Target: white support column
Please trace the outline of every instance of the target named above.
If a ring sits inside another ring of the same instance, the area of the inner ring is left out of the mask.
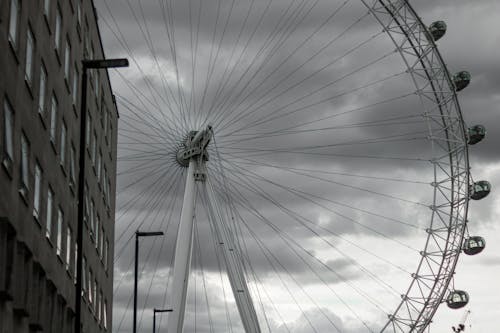
[[[215,197],[210,182],[210,178],[207,173],[207,181],[204,183],[208,201],[209,219],[213,227],[218,244],[217,249],[224,259],[227,269],[227,273],[243,325],[246,333],[261,333],[258,319],[241,264],[243,259],[239,250],[235,243],[228,226],[224,227],[224,222],[220,220],[223,218],[222,212],[217,212]]]
[[[194,174],[197,168],[197,163],[194,158],[190,159],[187,171],[185,188],[183,204],[178,232],[177,236],[172,286],[171,303],[173,311],[170,315],[168,321],[168,333],[182,333],[186,301],[186,296],[190,270],[192,253],[193,230],[194,212],[196,195],[195,190],[195,181]]]

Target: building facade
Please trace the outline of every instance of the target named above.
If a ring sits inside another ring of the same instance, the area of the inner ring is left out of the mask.
[[[0,0],[0,267],[0,333],[27,332],[74,332],[75,294],[78,172],[80,142],[80,104],[82,59],[103,59],[104,55],[93,0]],[[112,332],[113,263],[117,126],[118,114],[112,93],[108,75],[105,70],[91,70],[89,74],[87,102],[86,158],[85,183],[85,218],[83,240],[83,273],[82,322],[83,332]]]

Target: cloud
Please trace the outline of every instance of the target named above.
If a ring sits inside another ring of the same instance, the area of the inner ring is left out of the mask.
[[[166,1],[96,2],[108,57],[127,55],[131,61],[131,70],[111,73],[120,111],[119,163],[116,232],[114,326],[123,332],[130,328],[129,303],[133,254],[130,240],[135,230],[165,230],[165,238],[141,241],[142,299],[148,298],[146,313],[165,302],[165,283],[171,268],[184,185],[183,169],[176,165],[175,154],[189,132],[210,121],[215,127],[215,141],[210,144],[209,172],[215,184],[220,213],[238,236],[256,278],[250,273],[249,281],[270,293],[269,299],[280,298],[279,308],[290,309],[293,299],[284,286],[300,294],[300,285],[319,299],[319,289],[331,297],[319,307],[280,318],[280,312],[270,308],[269,326],[273,332],[312,332],[307,319],[313,322],[318,332],[331,331],[336,324],[341,332],[367,331],[357,318],[346,316],[346,306],[336,304],[325,283],[359,306],[359,312],[374,322],[383,322],[387,316],[354,291],[357,285],[373,299],[385,291],[379,302],[395,309],[400,299],[363,269],[391,282],[402,294],[420,258],[418,252],[424,247],[434,194],[431,184],[435,171],[429,160],[436,152],[427,138],[429,124],[420,115],[422,107],[401,58],[374,19],[368,16],[361,2],[281,0],[223,1]],[[448,34],[438,43],[451,71],[469,69],[473,76],[471,86],[459,94],[467,124],[485,123],[489,133],[484,142],[469,149],[474,173],[490,179],[495,187],[500,186],[497,176],[499,129],[497,118],[499,40],[494,15],[495,1],[425,1],[413,4],[426,20],[446,19]],[[227,331],[226,312],[220,286],[212,279],[205,295],[190,288],[185,331],[194,331],[194,317],[196,312],[198,331],[211,332],[205,296],[211,301],[212,331]],[[192,278],[200,282],[202,272],[217,277],[220,267],[206,210],[200,195],[196,215],[198,249],[204,265],[194,264]],[[471,204],[470,220],[478,226],[491,225],[496,212],[491,208],[495,198]],[[234,304],[230,303],[236,331],[241,330]],[[471,29],[469,17],[483,17]],[[150,330],[144,318],[143,331]]]

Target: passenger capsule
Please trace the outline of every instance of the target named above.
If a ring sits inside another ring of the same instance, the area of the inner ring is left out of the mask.
[[[451,291],[446,300],[446,302],[449,308],[454,309],[458,309],[463,307],[467,305],[469,301],[469,296],[467,292],[460,290],[454,290],[452,291]]]
[[[471,185],[469,189],[470,198],[474,200],[478,200],[482,199],[488,195],[490,193],[491,189],[491,184],[487,181],[478,181]]]
[[[484,126],[482,125],[475,125],[475,126],[468,128],[468,143],[469,145],[473,145],[483,140],[486,134],[486,130]]]
[[[485,247],[485,243],[486,243],[483,237],[477,236],[472,236],[466,239],[465,240],[463,246],[463,252],[468,255],[474,255],[479,253],[483,251]]]
[[[471,76],[469,72],[465,71],[460,71],[453,76],[453,81],[457,92],[462,90],[468,86],[470,82],[471,78]]]
[[[445,35],[447,28],[447,26],[445,22],[443,21],[436,21],[431,24],[428,29],[432,36],[435,42],[436,41],[438,40]]]

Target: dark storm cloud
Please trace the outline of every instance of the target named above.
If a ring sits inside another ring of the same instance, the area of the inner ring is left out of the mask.
[[[498,162],[500,158],[500,152],[497,144],[500,140],[500,123],[498,119],[498,104],[500,96],[499,84],[500,68],[498,60],[500,56],[499,39],[496,29],[490,26],[496,22],[496,17],[488,14],[498,9],[498,2],[487,0],[477,3],[471,3],[467,1],[448,1],[439,1],[439,6],[434,7],[434,1],[423,1],[421,5],[424,9],[423,14],[429,21],[439,19],[446,21],[448,25],[447,36],[438,42],[451,72],[456,72],[460,70],[468,70],[472,75],[471,85],[459,95],[465,120],[471,125],[479,123],[486,125],[488,133],[486,139],[480,145],[471,147],[471,157],[479,162]],[[465,23],[473,17],[479,18],[473,28]]]
[[[412,115],[421,111],[419,101],[413,96],[383,104],[363,107],[414,91],[406,74],[365,87],[369,83],[405,70],[397,53],[390,54],[394,48],[384,34],[353,52],[348,51],[381,31],[370,16],[356,24],[345,37],[339,37],[331,47],[315,55],[328,42],[366,12],[359,1],[351,1],[334,20],[326,21],[335,9],[329,1],[320,1],[256,0],[244,27],[242,18],[253,2],[247,1],[224,1],[215,36],[214,29],[219,1],[174,1],[172,6],[180,77],[176,73],[160,1],[97,2],[108,56],[122,56],[128,53],[108,29],[108,23],[115,32],[114,19],[132,51],[132,67],[125,83],[115,75],[114,87],[126,100],[119,96],[121,123],[117,221],[117,280],[121,273],[130,272],[133,255],[130,236],[135,229],[168,229],[165,239],[144,241],[141,260],[145,262],[144,279],[150,278],[157,267],[168,273],[174,247],[180,201],[183,191],[166,191],[175,176],[162,174],[173,158],[172,146],[180,142],[179,135],[191,129],[177,112],[176,102],[168,102],[169,97],[175,99],[178,79],[187,99],[184,105],[194,103],[200,108],[199,115],[207,114],[211,104],[215,112],[227,112],[217,119],[216,135],[219,151],[223,157],[236,153],[242,160],[234,159],[248,183],[227,172],[228,181],[241,191],[234,199],[240,213],[267,249],[262,250],[253,235],[245,231],[243,236],[253,268],[263,280],[274,281],[278,275],[288,272],[304,285],[317,283],[310,269],[264,220],[256,217],[253,208],[308,250],[315,249],[317,237],[306,224],[336,244],[342,241],[327,231],[352,239],[374,234],[371,228],[388,237],[409,237],[416,232],[399,221],[425,228],[430,210],[387,198],[388,195],[428,204],[432,193],[429,184],[432,178],[430,164],[408,160],[366,159],[348,155],[375,155],[382,157],[429,158],[429,143],[418,134],[427,124],[420,122],[378,126],[358,126],[363,122],[368,123]],[[488,137],[484,144],[472,148],[472,156],[483,162],[499,161],[496,144],[500,130],[496,115],[498,77],[496,67],[498,50],[494,50],[479,61],[471,63],[469,50],[464,51],[458,36],[462,35],[460,17],[452,16],[457,1],[422,1],[417,8],[422,16],[445,18],[449,25],[448,34],[439,42],[447,47],[446,59],[451,69],[462,69],[465,63],[473,75],[473,84],[460,95],[467,121],[488,124]],[[215,273],[219,270],[205,212],[201,208],[197,220],[204,271]],[[126,273],[115,297],[115,310],[120,316],[127,305],[132,276]],[[336,269],[346,279],[357,279],[361,276],[346,260],[332,259],[325,263]],[[198,76],[192,79],[191,30],[196,24],[201,12],[196,62]],[[210,295],[217,331],[223,331],[224,305],[219,296]],[[248,162],[300,169],[338,172],[336,176],[310,172],[315,178],[277,168],[257,167]],[[268,138],[261,134],[278,130],[320,130]],[[486,220],[492,215],[486,204],[479,203],[475,210],[480,220]],[[310,332],[303,317],[292,324],[292,332]],[[155,285],[160,291],[151,293],[148,304],[162,304],[163,289]],[[263,38],[274,31],[274,42],[286,37],[280,47],[263,44]],[[273,203],[248,188],[252,184],[279,200]],[[413,184],[384,181],[383,177],[419,180],[428,184]],[[331,314],[343,332],[358,332],[358,328],[347,327],[335,314]],[[397,135],[418,137],[403,144],[391,140]],[[334,284],[339,282],[339,276],[323,272],[325,281]],[[324,322],[319,313],[308,313],[322,329]],[[259,67],[257,75],[237,81],[247,68],[253,73]],[[187,317],[191,319],[194,312],[191,287]],[[376,176],[378,180],[346,176],[341,173]],[[294,30],[287,30],[285,21],[302,23]],[[358,68],[387,54],[374,67]],[[311,39],[306,38],[324,21],[326,25]],[[234,13],[227,22],[226,31],[222,39],[223,24],[230,10]],[[296,149],[294,154],[266,150]],[[296,150],[302,147],[301,151],[317,154],[311,156],[296,154]],[[286,58],[301,43],[305,44],[292,57]],[[273,119],[269,114],[283,115],[289,112],[289,117]],[[154,45],[157,59],[152,58],[149,43]],[[240,128],[239,137],[230,136],[231,130]],[[217,153],[211,149],[211,161],[218,161]],[[361,144],[365,140],[383,140],[379,143]],[[233,119],[239,119],[233,126],[222,128]],[[187,320],[187,331],[194,331],[191,321]],[[141,29],[151,31],[151,36],[142,36]],[[313,262],[302,249],[294,249]],[[175,138],[164,136],[163,132],[175,133]],[[325,323],[325,331],[331,331],[331,322]],[[276,324],[272,330],[278,332],[284,328]],[[123,328],[131,326],[127,315]],[[175,201],[174,216],[168,213]],[[209,87],[203,89],[211,71]],[[255,178],[252,172],[262,175],[265,179]],[[269,180],[287,187],[270,185]],[[326,129],[351,124],[342,129]],[[269,263],[274,253],[274,269]],[[284,212],[277,203],[291,210]],[[189,4],[193,5],[189,23]],[[205,301],[197,294],[199,305]],[[474,110],[478,108],[482,109],[479,117]],[[233,67],[233,75],[224,83]],[[165,93],[165,84],[173,89]],[[197,327],[202,331],[209,331],[208,327]],[[474,6],[461,1],[460,6]],[[259,21],[269,3],[266,15]],[[290,12],[283,10],[291,3]],[[372,192],[359,191],[356,186]],[[141,297],[146,298],[144,286]],[[255,134],[257,139],[246,139]]]

